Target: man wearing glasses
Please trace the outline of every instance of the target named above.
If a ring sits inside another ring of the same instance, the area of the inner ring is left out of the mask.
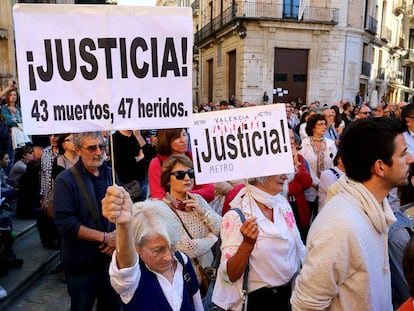
[[[92,310],[96,299],[97,310],[120,310],[120,299],[110,285],[108,271],[111,255],[116,245],[115,226],[102,216],[102,210],[101,201],[105,194],[107,187],[113,184],[111,167],[103,165],[106,147],[101,132],[74,133],[74,143],[80,159],[73,167],[60,173],[56,179],[54,187],[55,209],[55,222],[62,239],[62,254],[63,268],[66,276],[68,292],[71,298],[71,310]]]
[[[358,115],[358,119],[364,119],[370,117],[371,113],[371,109],[366,105],[362,105],[364,106],[361,106],[360,111]]]

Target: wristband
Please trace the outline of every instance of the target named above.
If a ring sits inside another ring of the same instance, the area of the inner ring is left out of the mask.
[[[106,238],[107,234],[108,233],[104,232],[104,236],[102,242],[102,243],[106,244]]]

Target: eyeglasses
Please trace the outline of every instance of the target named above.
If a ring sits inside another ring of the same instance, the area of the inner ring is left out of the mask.
[[[81,149],[85,149],[90,153],[95,153],[97,150],[99,148],[101,152],[102,152],[106,150],[106,144],[102,144],[98,145],[93,145],[85,147],[80,147]]]
[[[372,113],[368,111],[364,111],[366,112],[360,112],[360,113],[365,115],[369,115]]]
[[[186,171],[179,170],[181,171],[179,171],[171,172],[170,175],[174,175],[175,176],[177,180],[183,180],[187,174],[189,177],[190,178],[195,178],[194,169],[190,169]]]
[[[175,248],[171,247],[172,248],[168,248],[161,246],[163,247],[158,247],[151,249],[147,247],[143,246],[151,252],[152,256],[158,259],[162,257],[168,252],[171,254],[175,252]]]

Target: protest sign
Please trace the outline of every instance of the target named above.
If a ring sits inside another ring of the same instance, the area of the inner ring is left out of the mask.
[[[17,4],[13,9],[15,27],[18,68],[24,130],[28,134],[41,134],[116,129],[140,129],[182,127],[189,127],[192,111],[192,67],[193,25],[191,8],[173,7],[136,7],[101,5],[41,5]]]
[[[205,113],[194,114],[192,124],[190,129],[192,145],[193,158],[197,184],[200,184],[280,174],[285,173],[290,173],[294,171],[292,155],[285,109],[284,105],[279,104],[236,109]]]

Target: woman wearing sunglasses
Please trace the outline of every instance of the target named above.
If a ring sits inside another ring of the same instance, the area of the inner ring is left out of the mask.
[[[212,247],[218,239],[221,223],[221,218],[200,195],[189,192],[193,189],[194,183],[194,174],[193,165],[190,159],[184,155],[177,154],[170,157],[163,164],[161,176],[161,184],[164,188],[166,193],[163,199],[170,207],[182,225],[180,229],[180,241],[177,246],[179,250],[184,252],[191,258],[199,280],[202,285],[203,277],[203,269],[212,265],[213,259]],[[206,288],[201,289],[206,291]]]
[[[158,131],[156,152],[157,152],[156,156],[150,163],[148,171],[148,178],[151,198],[156,199],[162,199],[165,195],[165,188],[160,184],[161,170],[163,164],[169,156],[177,154],[186,155],[191,161],[192,157],[192,153],[188,150],[189,142],[188,134],[185,128],[177,128],[173,129],[163,129]],[[213,201],[215,194],[214,184],[204,184],[202,185],[195,185],[191,192],[199,194],[208,202]]]

